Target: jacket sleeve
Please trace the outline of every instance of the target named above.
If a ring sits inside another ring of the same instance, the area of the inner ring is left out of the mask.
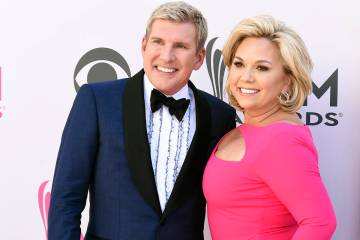
[[[260,161],[256,169],[259,175],[268,185],[281,202],[286,206],[298,224],[298,228],[293,236],[292,240],[314,239],[319,240],[327,240],[331,238],[336,226],[335,214],[327,192],[321,179],[318,166],[317,153],[313,144],[298,136],[294,137],[290,134],[278,136],[278,138],[274,138],[267,148],[266,152]]]
[[[224,135],[236,127],[236,117],[237,117],[235,109],[231,108],[229,111],[229,120],[227,121],[228,123],[226,127],[225,133]]]
[[[83,85],[80,89],[76,97],[63,132],[54,175],[52,187],[50,207],[48,219],[48,240],[80,240],[80,229],[81,213],[85,206],[93,165],[96,159],[98,143],[98,130],[96,105],[94,93],[89,85]]]

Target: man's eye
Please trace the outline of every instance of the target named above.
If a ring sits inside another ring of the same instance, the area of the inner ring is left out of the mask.
[[[182,44],[179,44],[175,46],[178,48],[184,49],[188,49],[187,48],[186,46]]]

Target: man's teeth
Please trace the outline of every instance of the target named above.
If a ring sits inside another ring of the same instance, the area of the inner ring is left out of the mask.
[[[167,68],[158,66],[157,69],[160,71],[168,73],[171,73],[176,71],[176,69],[172,68]]]
[[[254,94],[258,92],[260,90],[250,89],[240,88],[241,93],[248,94]]]

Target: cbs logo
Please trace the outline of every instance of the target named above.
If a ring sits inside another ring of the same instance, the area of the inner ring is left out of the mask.
[[[132,76],[127,62],[123,56],[117,52],[112,49],[108,48],[96,48],[89,51],[82,56],[75,67],[73,79],[74,79],[74,85],[76,92],[78,91],[81,86],[86,83],[92,83],[110,80],[114,80]]]

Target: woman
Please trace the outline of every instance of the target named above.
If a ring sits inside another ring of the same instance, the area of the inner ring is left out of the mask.
[[[230,103],[244,113],[244,124],[225,135],[215,148],[204,172],[203,187],[208,206],[208,219],[213,240],[240,240],[244,239],[269,240],[321,240],[330,239],[336,227],[336,220],[332,205],[319,174],[317,153],[309,128],[301,122],[296,112],[302,106],[307,95],[311,93],[311,78],[312,62],[303,42],[295,32],[270,16],[258,16],[241,21],[231,34],[223,49],[224,61],[229,70],[227,88]]]

